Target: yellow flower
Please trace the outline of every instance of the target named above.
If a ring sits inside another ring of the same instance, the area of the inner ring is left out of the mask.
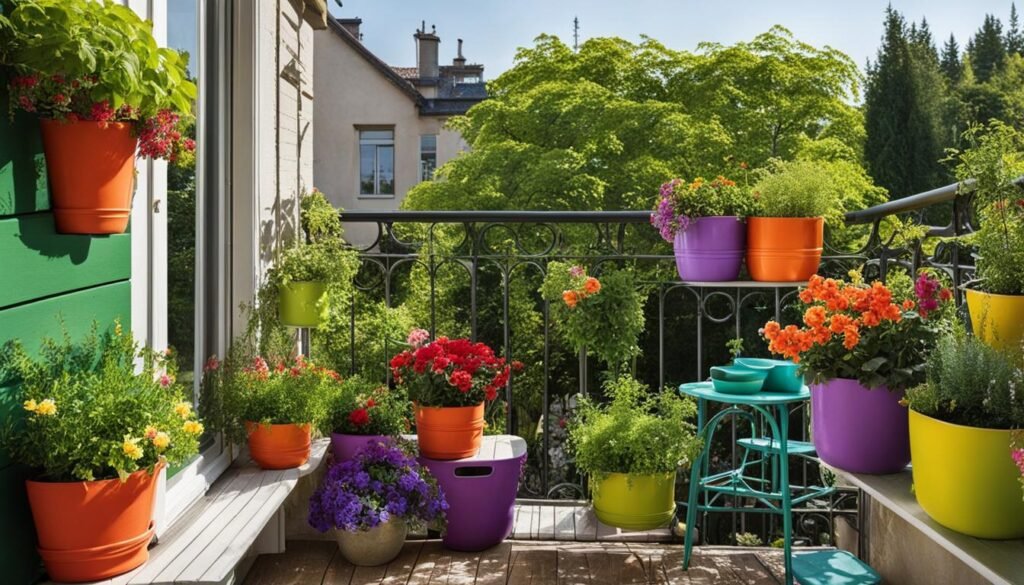
[[[155,426],[149,425],[144,430],[143,436],[148,439],[154,439],[157,435],[158,432]]]
[[[197,421],[190,421],[185,422],[183,426],[183,430],[188,433],[197,435],[201,434],[204,430],[203,425]]]
[[[130,438],[125,440],[122,447],[123,453],[131,459],[136,460],[140,459],[143,455],[143,449],[137,444],[139,440]]]
[[[852,284],[858,285],[863,282],[863,276],[860,269],[852,269],[847,273],[850,279]]]
[[[35,411],[36,414],[44,416],[51,416],[56,414],[57,408],[54,399],[43,399],[38,405]]]
[[[168,434],[164,432],[159,432],[152,438],[152,442],[155,447],[159,449],[165,449],[169,446],[170,442],[170,438]]]
[[[29,412],[36,412],[38,408],[38,405],[35,399],[31,399],[24,402],[24,409]]]
[[[190,403],[186,402],[180,402],[174,407],[175,413],[179,415],[182,419],[186,419],[191,415],[192,411],[192,407]]]

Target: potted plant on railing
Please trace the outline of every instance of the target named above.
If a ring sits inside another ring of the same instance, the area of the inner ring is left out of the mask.
[[[443,530],[447,506],[443,492],[427,469],[421,466],[411,452],[389,439],[369,443],[351,460],[331,465],[322,484],[310,498],[308,522],[321,533],[336,528],[336,538],[342,555],[352,564],[363,566],[383,565],[394,559],[402,549],[408,530],[430,525]]]
[[[981,538],[1000,539],[1024,538],[1024,500],[1021,496],[1018,470],[1008,453],[1012,447],[1012,430],[1024,428],[1024,373],[1021,369],[1019,349],[1011,356],[987,345],[978,339],[961,333],[941,338],[928,360],[927,382],[907,391],[906,401],[910,408],[909,423],[913,464],[914,493],[921,507],[937,522],[955,531]]]
[[[194,150],[194,142],[183,133],[183,121],[191,115],[197,87],[187,78],[186,57],[171,49],[158,47],[152,35],[152,23],[140,19],[132,10],[110,1],[70,0],[25,0],[15,3],[8,16],[10,34],[6,36],[6,63],[15,73],[9,78],[10,108],[39,115],[53,210],[57,232],[80,234],[114,234],[126,231],[130,215],[136,155],[174,160],[182,150]]]
[[[902,470],[910,460],[907,410],[900,402],[906,389],[920,383],[924,379],[925,359],[940,333],[949,327],[952,293],[932,276],[922,272],[914,283],[905,273],[893,272],[887,286],[879,282],[863,284],[856,272],[853,284],[813,275],[808,286],[799,292],[804,327],[789,325],[784,328],[770,320],[762,330],[771,351],[799,363],[803,373],[811,379],[812,439],[820,459],[830,465],[855,473],[886,474]]]
[[[753,187],[753,195],[757,202],[757,211],[747,221],[747,267],[752,279],[758,281],[795,282],[807,280],[816,273],[820,264],[823,249],[825,217],[836,207],[839,197],[828,172],[819,164],[810,161],[776,162],[768,173]]]
[[[423,335],[409,336],[415,346],[394,356],[390,362],[395,382],[407,392],[414,404],[416,428],[420,453],[429,459],[450,460],[471,457],[478,452],[482,442],[484,426],[485,403],[496,399],[501,389],[508,383],[511,371],[504,358],[497,357],[492,349],[484,343],[461,339],[438,338],[430,343],[424,331]]]
[[[159,473],[167,465],[180,464],[196,453],[203,427],[176,381],[173,365],[165,355],[139,349],[132,337],[117,324],[103,335],[96,328],[81,342],[45,340],[38,358],[29,355],[19,343],[13,341],[0,350],[0,385],[13,386],[13,394],[25,417],[10,417],[0,432],[0,444],[13,460],[32,469],[32,476],[25,484],[39,542],[38,550],[52,581],[68,582],[103,580],[138,567],[148,559],[147,549],[154,535],[154,501]],[[136,371],[137,359],[143,366]]]
[[[265,290],[261,292],[261,302],[278,305],[278,318],[285,325],[299,327],[317,327],[328,310],[328,299],[340,299],[351,292],[353,279],[358,268],[358,258],[356,252],[345,245],[339,213],[327,200],[323,193],[315,189],[301,197],[301,236],[280,250],[268,275]]]
[[[963,152],[952,151],[951,159],[956,161],[955,174],[964,191],[973,193],[976,216],[980,223],[976,232],[968,238],[977,247],[976,266],[976,280],[966,288],[966,299],[974,332],[984,340],[998,347],[1017,347],[1024,338],[1024,191],[1015,183],[1024,173],[1024,135],[1012,127],[994,120],[988,127],[974,126],[963,135],[970,146]]]
[[[719,176],[709,182],[699,177],[689,184],[677,178],[663,184],[660,189],[658,202],[650,221],[665,240],[673,244],[678,273],[682,280],[715,282],[736,280],[739,276],[746,248],[746,226],[743,221],[753,210],[755,205],[748,189],[737,186],[734,181]]]
[[[401,390],[391,390],[385,385],[368,381],[358,376],[351,376],[341,384],[331,405],[330,429],[332,450],[335,462],[349,461],[358,451],[369,443],[382,441],[390,437],[396,437],[410,429],[410,402]]]
[[[679,467],[688,464],[698,453],[700,445],[692,422],[696,414],[696,407],[692,400],[681,398],[668,389],[657,395],[652,395],[647,386],[625,375],[608,381],[604,386],[605,394],[612,400],[606,405],[589,398],[581,399],[575,415],[568,424],[569,448],[579,472],[589,476],[594,509],[599,520],[609,525],[632,530],[646,530],[665,525],[673,518],[675,507],[675,480]]]
[[[602,272],[601,279],[588,275],[584,267],[559,261],[553,261],[548,264],[545,278],[539,290],[543,299],[550,303],[552,320],[560,337],[578,353],[584,349],[615,370],[623,368],[629,360],[641,353],[636,341],[644,328],[643,295],[637,288],[631,271],[627,269],[608,269]]]
[[[262,357],[243,358],[237,347],[223,365],[211,358],[206,367],[204,400],[212,427],[236,441],[247,440],[251,458],[264,469],[287,469],[303,465],[310,456],[313,429],[319,429],[328,418],[331,400],[341,383],[341,377],[332,370],[317,366],[300,355],[289,361],[280,360],[271,365]]]

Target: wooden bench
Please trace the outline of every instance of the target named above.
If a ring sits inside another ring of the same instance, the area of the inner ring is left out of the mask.
[[[240,582],[257,555],[285,551],[285,519],[283,505],[302,477],[310,474],[322,464],[328,451],[329,439],[314,441],[310,460],[300,468],[285,470],[261,470],[244,454],[218,478],[206,495],[170,526],[157,545],[151,546],[149,562],[136,570],[100,583],[112,585],[169,585],[181,583],[219,585]]]

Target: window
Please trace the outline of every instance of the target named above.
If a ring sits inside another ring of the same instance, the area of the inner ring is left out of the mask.
[[[420,136],[420,181],[432,180],[437,164],[437,135],[433,134],[428,134]]]
[[[359,135],[360,157],[360,195],[395,195],[394,172],[394,130],[360,130]]]

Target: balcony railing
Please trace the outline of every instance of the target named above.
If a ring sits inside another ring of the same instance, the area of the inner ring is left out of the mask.
[[[363,267],[358,280],[359,302],[377,302],[389,308],[411,303],[424,321],[416,323],[435,334],[471,336],[501,348],[506,357],[527,361],[527,371],[510,379],[501,403],[488,413],[491,423],[528,439],[530,450],[522,498],[584,498],[585,488],[564,448],[564,423],[578,395],[597,391],[600,385],[596,362],[584,353],[574,354],[553,335],[550,307],[536,293],[550,260],[572,261],[598,273],[607,264],[633,267],[646,294],[646,328],[640,339],[641,354],[633,364],[636,377],[656,388],[706,379],[709,367],[729,360],[725,342],[737,337],[746,339],[747,355],[766,355],[757,330],[769,319],[792,321],[800,317],[788,309],[798,289],[795,285],[751,282],[689,283],[678,280],[671,247],[659,239],[646,211],[554,212],[540,211],[351,211],[341,214],[350,238],[360,251]],[[970,251],[948,238],[971,231],[966,198],[958,198],[953,185],[848,214],[844,249],[828,248],[821,269],[826,275],[845,276],[850,269],[861,268],[867,278],[882,278],[897,265],[913,271],[924,265],[946,272],[958,287],[974,276]],[[829,543],[837,515],[856,520],[858,499],[852,490],[840,489],[827,500],[811,501],[796,511],[795,534],[808,545]],[[702,519],[705,543],[730,543],[736,533],[752,532],[768,543],[780,533],[773,514],[724,513]],[[351,369],[387,373],[385,363],[363,364],[359,326],[364,323],[353,306],[348,332]],[[715,463],[724,469],[737,463],[737,422],[715,438]],[[794,458],[793,482],[805,485],[829,480],[814,462]],[[808,408],[799,406],[791,412],[792,439],[808,440]],[[893,226],[892,217],[919,224],[931,220],[923,240],[910,239]],[[374,358],[383,360],[400,349],[398,333],[379,341],[384,349]]]

